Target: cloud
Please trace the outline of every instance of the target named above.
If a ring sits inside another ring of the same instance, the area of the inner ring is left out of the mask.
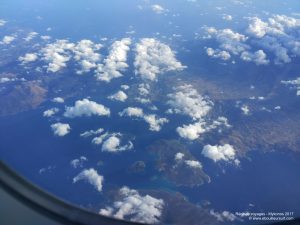
[[[54,123],[56,124],[52,124],[51,127],[53,131],[56,136],[63,136],[67,135],[70,131],[71,128],[69,124],[63,123]]]
[[[23,64],[36,61],[38,58],[37,54],[33,53],[26,53],[28,54],[24,54],[26,55],[22,57],[21,55],[18,59],[20,62],[21,60],[22,65]]]
[[[239,162],[234,160],[236,160],[236,151],[232,145],[226,144],[224,145],[216,145],[214,146],[210,145],[206,145],[203,147],[202,154],[206,157],[213,160],[214,162],[223,161],[230,161]]]
[[[215,50],[211,48],[207,48],[206,51],[207,55],[213,58],[219,58],[225,61],[229,60],[231,57],[230,53],[227,51]]]
[[[217,220],[221,222],[230,221],[232,222],[239,219],[238,217],[237,217],[233,214],[228,211],[226,211],[220,212],[220,213],[213,210],[210,210],[210,214],[216,218],[217,218]]]
[[[232,16],[227,14],[223,14],[222,19],[228,21],[230,21],[234,18]]]
[[[265,65],[269,64],[270,61],[267,58],[267,56],[263,50],[259,50],[254,53],[248,52],[247,51],[242,53],[241,55],[241,59],[248,62],[253,62],[257,65]]]
[[[54,73],[59,71],[67,66],[67,62],[71,59],[71,53],[70,51],[74,48],[74,44],[69,42],[68,40],[57,40],[56,42],[49,44],[48,44],[42,49],[41,50],[42,58],[47,64],[48,62],[47,68],[47,72],[52,72]]]
[[[165,12],[165,10],[161,5],[155,4],[153,5],[151,5],[151,7],[152,11],[153,11],[158,14],[163,14],[161,13]]]
[[[108,96],[108,98],[114,100],[123,102],[126,101],[126,100],[128,97],[125,92],[124,92],[120,90],[121,91],[119,91],[112,95]]]
[[[85,137],[85,138],[90,136],[99,134],[105,131],[104,130],[103,128],[100,128],[96,130],[92,130],[86,131],[80,134],[81,137]]]
[[[219,117],[211,123],[208,122],[202,119],[194,123],[186,125],[181,126],[176,128],[177,133],[181,136],[180,137],[187,139],[192,141],[198,139],[200,136],[202,134],[221,127],[230,127],[230,125],[228,123],[227,118],[223,117]]]
[[[28,36],[23,39],[27,42],[29,42],[30,41],[38,35],[38,33],[36,32],[31,32],[27,35]]]
[[[100,44],[96,44],[89,40],[84,39],[84,40],[79,41],[76,45],[72,50],[74,54],[74,58],[79,64],[81,68],[81,69],[76,71],[77,74],[82,74],[88,72],[97,67],[97,62],[98,64],[101,59],[101,58],[100,54],[95,51],[97,51],[103,46]]]
[[[101,116],[109,116],[110,114],[110,110],[101,104],[99,104],[93,101],[91,101],[87,99],[81,99],[83,100],[78,100],[76,101],[74,106],[72,107],[66,107],[66,109],[64,115],[66,117],[71,118],[85,116],[90,116],[94,115]]]
[[[4,44],[8,45],[9,44],[15,40],[15,37],[13,36],[6,36],[8,35],[4,36],[1,42],[0,43],[0,44]]]
[[[153,81],[157,79],[157,74],[162,74],[169,71],[180,71],[187,67],[184,67],[176,58],[174,53],[169,46],[155,39],[151,38],[142,38],[136,46],[135,50],[136,54],[134,63],[135,69],[135,74],[139,75],[144,79]]]
[[[296,95],[299,96],[300,96],[300,77],[296,78],[298,79],[292,80],[281,81],[281,83],[292,87],[292,88],[296,89]]]
[[[109,54],[104,61],[104,64],[99,64],[95,75],[97,79],[102,81],[109,82],[113,79],[116,78],[123,76],[121,72],[126,71],[124,70],[128,68],[128,64],[126,63],[127,59],[127,54],[130,49],[129,47],[131,44],[131,39],[129,38],[125,38],[119,41],[115,41],[112,45],[110,49]]]
[[[185,164],[191,168],[198,169],[202,169],[202,165],[199,161],[193,160],[185,160],[185,162],[184,160]]]
[[[160,131],[162,126],[163,125],[168,122],[168,119],[164,118],[160,118],[158,117],[154,114],[144,114],[143,110],[141,108],[133,107],[128,107],[118,114],[121,116],[125,116],[142,118],[145,122],[149,124],[149,130],[154,131]]]
[[[234,31],[228,28],[226,29],[217,30],[216,28],[212,27],[205,27],[205,29],[208,35],[207,38],[215,38],[216,40],[219,44],[219,48],[227,52],[231,53],[235,55],[239,55],[240,53],[250,49],[250,46],[246,44],[245,43],[248,38],[244,35]],[[220,52],[218,51],[222,51],[218,49],[214,51]]]
[[[82,156],[77,159],[71,160],[70,165],[74,168],[76,169],[77,168],[83,167],[83,163],[88,160],[87,159],[85,156]]]
[[[0,19],[0,26],[3,26],[8,22],[2,19]]]
[[[102,149],[103,152],[111,152],[111,153],[124,151],[131,150],[133,147],[133,145],[131,141],[128,142],[128,144],[121,146],[121,141],[119,137],[117,137],[117,135],[122,136],[119,134],[113,134],[107,139],[103,142]]]
[[[181,161],[184,157],[186,155],[180,152],[179,152],[177,153],[176,153],[174,158],[176,162],[177,161]]]
[[[106,216],[111,216],[120,219],[129,219],[130,221],[143,223],[152,224],[159,223],[159,220],[162,214],[164,203],[163,199],[158,199],[148,195],[143,196],[139,194],[139,192],[133,189],[129,189],[128,187],[124,187],[119,190],[120,199],[117,201],[115,201],[112,207],[108,207],[101,209],[99,213]]]
[[[194,120],[200,119],[205,116],[209,113],[213,105],[213,103],[202,96],[190,85],[183,85],[176,88],[174,93],[168,95],[169,100],[166,103],[172,107],[166,112],[171,113],[175,113],[180,114],[187,115],[193,119]]]
[[[58,111],[59,113],[59,109],[57,108],[52,108],[50,109],[49,109],[43,112],[43,116],[46,117],[51,117],[57,113]]]
[[[244,115],[249,115],[250,113],[250,111],[248,105],[242,105],[241,107],[241,111],[242,111]]]
[[[81,172],[75,177],[73,179],[73,183],[77,183],[77,182],[82,180],[86,181],[96,188],[100,193],[102,190],[104,179],[104,177],[98,174],[98,173],[95,169],[91,168],[90,169],[86,169]]]
[[[64,103],[64,99],[60,97],[56,97],[52,99],[53,102],[58,103]]]

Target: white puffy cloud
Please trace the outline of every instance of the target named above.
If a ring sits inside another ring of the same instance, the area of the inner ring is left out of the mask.
[[[230,127],[230,125],[228,123],[227,118],[223,117],[219,117],[211,123],[206,122],[208,121],[202,120],[202,119],[194,123],[186,125],[181,126],[176,128],[177,133],[183,138],[193,141],[200,137],[201,134],[214,130],[221,127]]]
[[[97,80],[105,81],[106,82],[110,82],[112,79],[117,78],[123,76],[121,72],[126,71],[124,70],[128,68],[128,64],[126,63],[127,59],[127,54],[130,49],[129,47],[131,44],[131,39],[129,38],[125,38],[119,41],[115,41],[112,45],[110,49],[109,54],[105,60],[104,59],[104,64],[99,64],[97,69],[96,72],[96,76]]]
[[[162,126],[163,125],[168,122],[168,119],[164,118],[160,118],[158,117],[154,114],[144,114],[143,110],[141,108],[133,107],[128,107],[118,114],[121,116],[125,116],[141,118],[147,123],[149,124],[149,130],[154,131],[160,131]]]
[[[248,38],[244,35],[227,28],[228,29],[217,30],[216,28],[212,27],[205,27],[205,29],[208,35],[207,37],[210,38],[215,38],[219,44],[219,47],[221,50],[217,49],[216,52],[221,52],[222,50],[233,54],[235,55],[239,55],[240,53],[250,49],[250,46],[245,43]]]
[[[92,130],[86,131],[80,134],[81,137],[89,137],[90,136],[99,134],[103,132],[105,130],[102,128],[100,128],[96,130]]]
[[[226,145],[214,145],[216,146],[210,145],[206,145],[203,147],[202,154],[206,157],[213,160],[214,162],[223,161],[234,161],[236,158],[236,151],[233,146],[229,144],[224,144]]]
[[[186,165],[192,168],[198,169],[202,169],[202,165],[199,161],[193,160],[186,160],[184,161]]]
[[[226,211],[220,212],[220,213],[213,210],[210,210],[210,214],[215,217],[218,221],[223,222],[228,221],[232,222],[236,220],[238,220],[240,219],[233,214],[228,211]]]
[[[36,61],[38,58],[37,54],[35,53],[26,53],[25,56],[21,57],[23,56],[21,56],[17,59],[23,63],[21,64],[23,64]]]
[[[113,203],[113,206],[102,209],[99,212],[101,215],[110,216],[120,219],[126,219],[131,221],[136,222],[151,224],[159,223],[159,220],[162,214],[164,203],[163,199],[158,199],[148,195],[143,196],[139,194],[139,192],[133,189],[129,189],[128,187],[124,187],[120,189],[119,194],[121,199]]]
[[[225,20],[230,21],[234,18],[232,16],[227,14],[223,14],[222,19]]]
[[[250,22],[247,31],[250,36],[253,37],[255,43],[269,51],[273,52],[275,56],[275,64],[288,63],[292,61],[291,56],[294,55],[300,56],[300,44],[297,33],[300,27],[300,19],[289,17],[285,15],[273,15],[273,16],[264,21],[260,18],[256,17],[249,18]]]
[[[153,5],[151,5],[151,7],[152,11],[153,11],[158,14],[160,14],[164,12],[165,12],[165,10],[161,5],[155,4]]]
[[[177,153],[176,153],[174,158],[176,162],[177,161],[181,161],[184,157],[185,155],[183,153],[179,152]]]
[[[52,99],[53,102],[58,103],[64,103],[64,99],[61,97],[56,97]]]
[[[77,183],[79,181],[84,180],[91,184],[93,186],[100,192],[102,191],[103,184],[104,180],[104,177],[98,174],[98,173],[95,169],[91,168],[90,169],[86,169],[81,172],[75,177],[73,179],[73,183]]]
[[[173,107],[168,110],[169,113],[177,113],[185,115],[187,115],[193,119],[194,120],[200,119],[205,116],[209,113],[212,107],[213,103],[202,96],[190,85],[183,85],[176,88],[174,93],[168,95],[169,101],[168,99],[167,104]]]
[[[150,114],[148,115],[144,115],[143,117],[145,121],[146,122],[148,123],[150,127],[148,128],[152,131],[160,131],[162,126],[163,124],[164,126],[164,124],[169,122],[168,119],[164,118],[160,118],[158,117],[154,114]]]
[[[81,99],[83,100],[78,100],[76,101],[74,106],[70,107],[66,107],[66,109],[64,115],[66,117],[72,118],[76,117],[85,116],[90,116],[94,115],[101,116],[109,116],[110,114],[110,110],[104,106],[88,99]]]
[[[126,100],[128,97],[125,92],[124,92],[120,90],[121,91],[119,91],[112,95],[108,96],[108,98],[114,100],[123,102],[126,101]]]
[[[0,19],[0,26],[3,26],[8,22],[2,19]]]
[[[292,80],[281,81],[281,83],[287,85],[292,86],[292,88],[296,89],[296,95],[299,96],[300,96],[300,77],[296,78],[298,79]]]
[[[15,36],[11,36],[5,35],[7,36],[4,36],[1,42],[0,43],[0,44],[4,44],[8,45],[9,44],[15,40]]]
[[[59,136],[63,136],[67,135],[70,131],[71,128],[69,124],[63,123],[59,123],[61,122],[53,124],[52,123],[51,127],[55,135]]]
[[[71,160],[70,164],[73,168],[77,169],[75,168],[83,167],[83,163],[88,160],[87,159],[85,156],[82,156],[77,159]]]
[[[116,136],[119,134],[113,134],[103,142],[102,149],[103,152],[113,152],[111,153],[125,151],[129,150],[133,148],[133,145],[131,141],[128,142],[128,144],[121,146],[121,141],[120,137]]]
[[[223,49],[223,51],[216,49],[218,50],[215,50],[211,48],[207,48],[206,51],[207,55],[213,58],[219,58],[225,61],[229,60],[231,57],[230,53],[228,51],[224,51]]]
[[[89,40],[84,39],[84,40],[79,41],[76,45],[72,50],[74,53],[74,59],[78,62],[82,69],[78,70],[77,69],[77,74],[80,74],[88,72],[92,69],[96,68],[97,67],[97,63],[99,62],[101,58],[100,54],[95,51],[97,51],[103,46],[100,44],[96,44]]]
[[[52,108],[50,109],[49,109],[43,112],[43,116],[46,117],[51,117],[57,113],[58,111],[59,113],[59,109],[57,108]]]
[[[250,113],[249,106],[247,105],[242,105],[241,107],[241,111],[242,111],[244,115],[249,115]]]
[[[269,64],[269,59],[268,61],[267,56],[263,50],[259,50],[254,53],[248,52],[247,51],[242,53],[241,55],[241,59],[245,61],[252,62],[253,62],[258,65],[265,65]]]
[[[144,38],[137,44],[135,49],[136,53],[134,64],[135,68],[135,74],[139,75],[144,79],[150,80],[152,81],[157,80],[157,75],[169,71],[182,71],[185,67],[176,59],[175,54],[168,45],[164,44],[157,40],[152,38]]]
[[[121,116],[125,115],[131,117],[143,117],[144,114],[143,109],[136,107],[128,107],[121,112],[118,114]]]
[[[69,42],[68,40],[57,40],[56,42],[49,44],[48,44],[41,50],[42,58],[44,61],[48,63],[47,67],[47,71],[49,72],[53,72],[54,73],[59,71],[67,66],[67,62],[71,59],[71,55],[72,56],[70,51],[74,48],[74,44]]]
[[[36,32],[31,32],[27,35],[28,36],[23,39],[27,42],[29,42],[30,41],[38,35],[38,33]]]
[[[121,89],[126,90],[127,90],[131,87],[129,85],[123,84],[122,86],[121,84]]]

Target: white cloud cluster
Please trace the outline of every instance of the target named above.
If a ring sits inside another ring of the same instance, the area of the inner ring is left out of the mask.
[[[267,58],[267,56],[263,50],[259,50],[253,53],[246,51],[241,54],[241,59],[248,62],[253,62],[257,65],[265,65],[269,64],[270,61]]]
[[[136,46],[136,54],[134,63],[135,69],[135,74],[139,74],[143,79],[151,80],[152,81],[157,80],[157,75],[169,71],[182,71],[185,67],[176,59],[175,54],[169,46],[155,39],[151,38],[142,38]]]
[[[202,119],[194,123],[186,125],[180,126],[182,127],[177,127],[176,131],[181,137],[192,141],[195,140],[200,137],[201,134],[214,130],[221,127],[230,127],[230,125],[228,123],[227,118],[223,117],[219,117],[211,123],[209,123],[206,121]]]
[[[24,78],[13,78],[5,77],[1,77],[0,80],[0,84],[10,82],[22,81],[26,81],[26,79]]]
[[[36,61],[38,59],[38,55],[35,53],[27,53],[23,56],[21,56],[17,59],[23,64],[26,64],[27,63]]]
[[[110,114],[110,109],[109,109],[102,105],[88,99],[81,99],[83,100],[78,100],[76,101],[74,106],[70,107],[66,107],[64,115],[66,117],[72,118],[76,117],[87,116],[97,115],[98,116],[109,116]]]
[[[134,147],[132,142],[127,140],[127,144],[122,145],[123,139],[123,135],[120,133],[113,133],[105,132],[104,134],[104,129],[102,128],[98,128],[100,129],[86,131],[80,134],[80,136],[86,138],[86,137],[95,136],[92,140],[92,143],[96,145],[101,145],[102,143],[102,148],[100,149],[104,152],[108,152],[113,153],[131,150]]]
[[[69,124],[63,123],[59,123],[61,122],[53,124],[52,123],[51,127],[53,131],[56,136],[63,136],[67,135],[70,131],[71,128]]]
[[[281,81],[281,83],[287,85],[292,86],[292,88],[296,89],[296,95],[299,96],[300,96],[300,77],[296,78],[298,79],[292,80]]]
[[[9,45],[9,44],[15,40],[15,36],[10,36],[6,35],[6,37],[5,35],[0,43],[1,44]]]
[[[237,217],[233,214],[228,211],[226,211],[220,212],[220,213],[213,210],[210,210],[210,214],[215,217],[218,221],[223,222],[229,221],[232,222],[239,219],[237,218],[239,217]]]
[[[104,132],[104,129],[102,128],[100,128],[96,130],[92,130],[86,131],[80,134],[81,137],[88,137],[94,135],[100,134],[100,133]]]
[[[186,160],[184,161],[187,166],[191,168],[198,169],[202,169],[202,165],[199,161],[195,160]]]
[[[163,125],[168,122],[168,119],[166,118],[160,118],[158,117],[154,114],[145,114],[141,108],[135,107],[128,107],[118,114],[121,116],[125,116],[141,118],[147,123],[149,124],[149,130],[154,131],[160,131],[162,126]]]
[[[131,141],[128,142],[128,144],[121,146],[121,138],[120,140],[121,135],[118,133],[119,134],[115,134],[117,133],[110,135],[110,137],[109,137],[103,142],[102,149],[103,152],[111,152],[113,153],[118,152],[125,151],[133,149],[133,145]]]
[[[226,51],[222,50],[215,50],[211,48],[207,48],[206,51],[207,55],[213,58],[217,58],[221,59],[225,61],[229,60],[231,57],[230,53]]]
[[[101,59],[101,58],[100,54],[95,51],[97,51],[103,46],[100,44],[96,44],[89,40],[84,39],[84,40],[79,41],[77,44],[72,50],[74,53],[74,59],[78,62],[81,67],[82,68],[75,73],[80,74],[82,74],[88,72],[97,67],[97,65]]]
[[[151,5],[151,7],[152,11],[153,11],[158,14],[163,14],[161,13],[165,12],[165,10],[161,5],[155,4],[153,5]]]
[[[158,199],[153,197],[149,195],[141,196],[138,191],[133,189],[129,189],[128,187],[122,187],[119,192],[121,199],[117,201],[115,201],[112,207],[108,207],[101,209],[99,213],[106,216],[112,216],[119,219],[129,219],[130,221],[143,223],[152,224],[159,223],[159,220],[162,214],[164,203],[163,199]]]
[[[109,99],[123,102],[126,101],[126,100],[128,97],[124,91],[121,90],[112,95],[108,96]]]
[[[75,168],[83,167],[83,163],[87,161],[87,158],[84,156],[82,156],[77,159],[71,160],[70,164],[73,168],[77,169]]]
[[[125,38],[119,41],[115,41],[112,45],[110,49],[109,54],[105,60],[104,59],[104,64],[99,64],[97,69],[96,72],[96,76],[97,80],[105,81],[106,82],[110,82],[112,79],[117,78],[123,76],[121,72],[128,68],[128,64],[126,63],[127,59],[127,54],[130,49],[129,47],[131,44],[131,39],[129,38]]]
[[[90,169],[86,169],[81,172],[75,177],[73,179],[73,183],[77,183],[77,182],[82,180],[86,181],[96,188],[100,193],[102,190],[104,179],[104,177],[98,174],[98,173],[95,169],[91,168]]]
[[[53,102],[58,103],[64,103],[64,99],[61,97],[56,97],[52,99]]]
[[[43,116],[46,117],[51,117],[57,113],[58,111],[59,113],[59,109],[57,108],[52,108],[50,109],[49,109],[43,112]]]
[[[168,98],[171,99],[167,101],[167,104],[171,106],[173,108],[171,108],[166,112],[171,113],[176,113],[180,114],[187,115],[193,119],[194,120],[200,119],[207,115],[211,109],[213,104],[212,102],[206,99],[198,93],[196,89],[195,89],[190,85],[183,85],[176,88],[174,93],[168,94]]]
[[[31,32],[27,35],[28,36],[23,39],[27,42],[29,42],[30,41],[38,35],[38,33],[36,32]]]
[[[2,19],[0,19],[0,26],[3,26],[8,22]]]
[[[236,151],[232,145],[228,144],[223,144],[225,145],[214,145],[216,146],[210,145],[206,145],[203,147],[202,154],[206,157],[213,160],[214,162],[223,161],[230,161],[239,162],[237,161],[236,160]]]
[[[49,44],[47,44],[42,50],[41,48],[42,59],[49,64],[47,66],[47,71],[55,73],[66,67],[67,65],[66,63],[71,59],[71,55],[70,51],[74,48],[75,45],[67,40],[57,40],[56,42]]]
[[[255,43],[269,51],[273,52],[275,56],[275,64],[290,63],[292,55],[300,56],[300,43],[298,39],[298,31],[300,27],[300,19],[298,19],[284,15],[274,15],[265,21],[264,21],[257,17],[249,18],[250,22],[247,31],[250,36],[254,38]]]

